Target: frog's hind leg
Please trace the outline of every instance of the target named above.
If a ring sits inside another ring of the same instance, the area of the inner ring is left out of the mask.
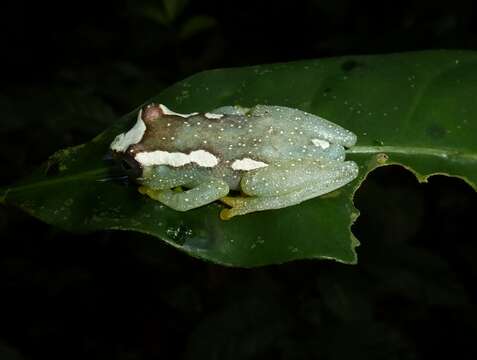
[[[249,197],[225,197],[220,200],[232,208],[222,210],[220,215],[222,219],[227,220],[235,216],[257,211],[287,207],[324,194],[337,189],[356,178],[358,171],[357,165],[353,161],[324,163],[313,161],[304,161],[300,162],[284,162],[252,171],[244,175],[241,182],[242,191]]]
[[[356,142],[356,135],[340,126],[330,121],[313,114],[305,112],[301,110],[282,106],[266,105],[257,105],[249,111],[252,116],[269,116],[274,119],[280,121],[286,121],[291,122],[292,126],[298,126],[303,131],[310,136],[316,138],[316,140],[325,142],[324,144],[334,143],[349,147],[353,146]]]
[[[153,199],[158,201],[177,211],[185,211],[205,205],[225,196],[230,191],[227,183],[220,179],[213,178],[209,178],[195,184],[192,188],[182,192],[177,192],[169,189],[167,190],[156,190],[142,185],[139,189],[140,193],[147,195]]]

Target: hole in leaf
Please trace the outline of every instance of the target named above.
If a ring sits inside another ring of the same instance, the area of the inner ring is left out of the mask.
[[[432,269],[436,267],[439,271],[448,266],[465,285],[474,300],[477,301],[477,292],[474,288],[477,274],[474,258],[476,249],[476,231],[474,225],[475,204],[477,204],[477,193],[461,179],[442,175],[431,176],[426,183],[420,183],[411,172],[399,166],[385,166],[372,171],[356,194],[354,201],[356,206],[360,211],[360,215],[352,228],[353,233],[362,243],[358,249],[359,265],[364,266],[399,266],[403,268],[414,266],[424,269]]]
[[[477,193],[467,184],[459,178],[440,175],[431,176],[426,183],[419,183],[414,174],[400,166],[395,165],[381,167],[371,172],[355,195],[354,203],[361,213],[353,228],[353,232],[360,239],[373,239],[378,237],[380,242],[386,242],[391,244],[397,242],[409,242],[421,246],[435,247],[438,239],[446,244],[450,237],[455,237],[457,242],[463,241],[471,231],[469,227],[472,222],[473,207],[477,202]]]
[[[437,175],[430,177],[427,183],[420,184],[412,173],[399,166],[385,166],[372,171],[355,196],[355,205],[362,212],[353,227],[353,232],[362,242],[358,249],[359,261],[358,267],[371,279],[376,302],[374,316],[378,321],[391,327],[417,341],[421,354],[433,354],[436,338],[445,339],[446,349],[452,349],[459,345],[471,350],[476,329],[469,318],[477,316],[472,306],[477,300],[475,285],[477,278],[475,259],[476,249],[474,219],[477,194],[469,185],[459,178]]]
[[[422,219],[424,210],[423,197],[416,178],[412,173],[399,166],[385,166],[372,171],[355,195],[355,205],[361,213],[353,228],[353,233],[364,242],[369,238],[371,242],[378,238],[380,243],[390,244],[404,241],[415,235]]]

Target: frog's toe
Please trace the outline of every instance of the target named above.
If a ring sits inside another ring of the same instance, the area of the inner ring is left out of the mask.
[[[220,201],[227,205],[231,207],[230,209],[223,209],[220,214],[220,218],[223,220],[228,220],[233,217],[237,215],[242,215],[243,211],[246,206],[248,199],[244,197],[238,196],[234,197],[227,196],[220,198]]]
[[[219,200],[225,204],[231,207],[236,207],[243,203],[243,198],[241,197],[236,197],[226,196],[219,199]]]
[[[235,216],[233,209],[222,209],[220,213],[220,219],[223,220],[228,220]]]

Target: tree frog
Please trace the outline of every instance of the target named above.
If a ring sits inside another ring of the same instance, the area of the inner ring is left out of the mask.
[[[178,211],[186,211],[219,200],[229,206],[220,212],[220,218],[226,220],[235,216],[257,211],[287,207],[335,190],[355,179],[358,173],[358,165],[352,161],[345,161],[345,147],[352,147],[356,141],[355,134],[325,119],[300,110],[282,106],[259,105],[249,108],[234,106],[224,106],[209,112],[184,114],[176,113],[162,104],[150,104],[139,111],[135,125],[127,132],[119,134],[109,147],[121,161],[123,166],[140,186],[138,191]],[[241,191],[241,196],[228,196],[231,189]]]

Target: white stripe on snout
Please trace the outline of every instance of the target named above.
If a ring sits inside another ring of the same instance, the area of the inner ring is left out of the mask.
[[[330,145],[330,143],[328,141],[319,139],[311,139],[312,143],[316,146],[321,147],[323,149],[327,149]]]
[[[198,114],[197,112],[186,114],[177,113],[171,110],[164,105],[162,104],[159,105],[159,106],[162,111],[164,115],[172,115],[179,116],[185,118],[187,118]]]
[[[128,132],[119,134],[113,141],[110,146],[111,149],[118,152],[125,152],[129,146],[139,143],[142,139],[146,130],[146,126],[142,118],[142,110],[140,110],[138,115],[136,124],[131,128]]]
[[[135,160],[144,166],[161,165],[167,165],[177,167],[191,163],[195,163],[200,166],[205,167],[213,167],[218,164],[218,160],[216,156],[204,150],[195,150],[188,154],[179,152],[170,152],[158,150],[157,151],[147,152],[141,152],[135,155]]]
[[[243,170],[247,171],[256,169],[268,166],[269,165],[263,162],[259,161],[258,161],[248,158],[242,158],[244,159],[239,159],[234,161],[230,167],[234,170]]]

